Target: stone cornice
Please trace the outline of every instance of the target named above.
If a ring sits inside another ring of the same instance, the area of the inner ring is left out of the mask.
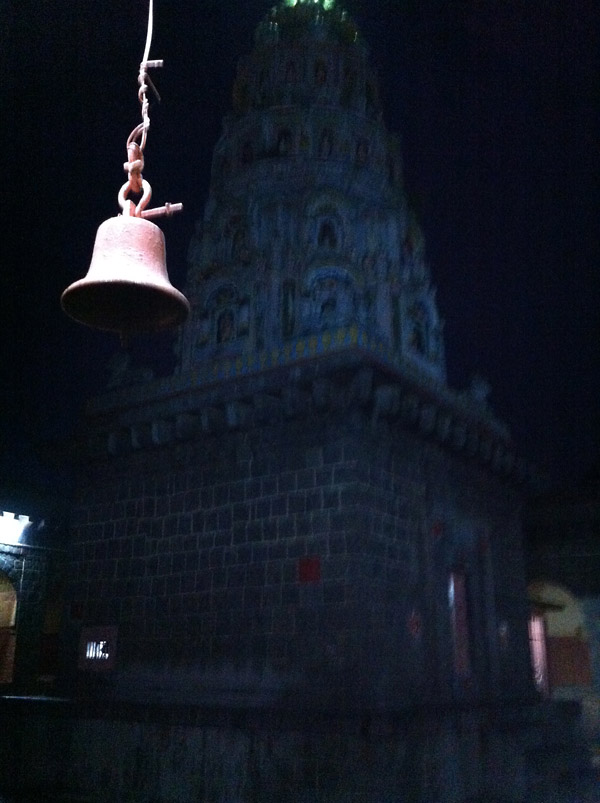
[[[339,349],[312,356],[309,349],[296,342],[285,354],[254,355],[255,363],[247,363],[243,357],[211,365],[212,382],[198,372],[190,372],[112,392],[91,402],[88,413],[87,455],[104,458],[183,442],[209,435],[244,430],[261,425],[299,418],[313,412],[345,416],[354,408],[360,408],[373,427],[406,428],[454,453],[485,466],[494,473],[518,481],[531,480],[532,470],[516,454],[506,427],[495,418],[487,407],[464,394],[454,392],[413,365],[392,363],[382,343],[361,342],[357,332],[355,342],[345,342],[347,332],[340,330]]]

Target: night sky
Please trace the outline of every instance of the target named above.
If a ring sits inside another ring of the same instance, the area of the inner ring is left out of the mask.
[[[569,484],[588,474],[600,457],[599,117],[599,4],[594,0],[345,0],[341,5],[353,15],[368,42],[379,74],[386,123],[402,137],[407,189],[422,224],[445,333],[450,385],[462,389],[476,372],[491,382],[491,406],[510,427],[520,453],[540,466],[555,484]],[[102,221],[118,213],[117,192],[124,182],[125,140],[140,120],[136,78],[146,36],[146,0],[0,0],[0,65],[3,222],[0,255],[3,345],[2,354],[0,488],[64,492],[63,445],[75,430],[86,399],[103,388],[108,378],[107,362],[120,346],[116,338],[81,327],[63,316],[58,300],[64,287],[87,273],[96,230]],[[185,212],[164,223],[171,281],[181,288],[185,279],[187,246],[206,199],[212,152],[228,109],[237,58],[251,49],[254,28],[273,3],[261,0],[155,0],[155,32],[150,57],[165,59],[165,67],[150,74],[164,100],[152,106],[144,175],[154,190],[152,205],[182,201]],[[141,339],[133,345],[137,361],[151,361],[159,374],[173,366],[171,335]]]

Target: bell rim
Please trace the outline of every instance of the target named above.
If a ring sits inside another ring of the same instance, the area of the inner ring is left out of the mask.
[[[60,299],[61,306],[66,315],[75,321],[97,330],[125,334],[156,333],[173,329],[184,323],[190,313],[190,305],[185,295],[170,283],[151,285],[126,279],[98,279],[88,280],[84,277],[69,285],[62,293]],[[123,299],[123,291],[132,295],[140,303],[140,292],[143,298],[142,303],[133,304],[131,299]],[[85,301],[86,296],[95,296],[95,304],[89,300]],[[98,301],[98,293],[104,293],[106,299]],[[115,311],[111,317],[106,311],[112,307]],[[96,307],[101,311],[95,314]]]

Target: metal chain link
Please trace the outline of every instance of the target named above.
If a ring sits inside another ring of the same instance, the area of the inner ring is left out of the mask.
[[[147,94],[148,88],[152,89],[160,102],[160,97],[148,75],[148,68],[163,66],[163,60],[148,61],[149,52],[153,33],[153,0],[149,0],[149,11],[146,41],[143,58],[140,67],[138,81],[139,85],[138,96],[141,105],[142,123],[136,126],[129,136],[126,144],[127,160],[124,164],[124,169],[128,175],[128,179],[119,192],[119,203],[125,215],[141,217],[144,210],[150,200],[152,191],[148,182],[143,179],[144,157],[143,153],[147,139],[147,133],[150,126],[149,109],[150,105]],[[135,205],[127,198],[130,193],[137,195],[142,194],[140,201]]]
[[[128,180],[121,188],[118,195],[119,204],[125,216],[148,217],[170,216],[183,208],[182,204],[173,204],[167,203],[162,207],[150,210],[145,210],[152,196],[152,190],[150,184],[143,179],[142,172],[144,165],[144,150],[150,125],[148,91],[150,88],[160,103],[161,98],[148,74],[149,69],[163,67],[163,60],[149,60],[149,54],[153,31],[153,0],[149,0],[149,10],[147,34],[143,58],[140,64],[138,80],[139,87],[138,96],[141,106],[142,123],[138,124],[128,137],[126,145],[127,153],[127,160],[124,164],[124,169],[128,176]],[[127,198],[130,193],[143,195],[137,204]]]

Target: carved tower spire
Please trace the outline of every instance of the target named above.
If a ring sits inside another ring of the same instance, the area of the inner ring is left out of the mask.
[[[383,124],[377,81],[369,62],[367,48],[353,20],[329,0],[285,0],[258,25],[253,52],[240,62],[233,92],[233,108],[214,151],[210,191],[202,226],[191,244],[187,292],[193,309],[180,341],[180,371],[193,371],[201,382],[280,365],[337,350],[361,347],[394,367],[435,383],[445,383],[445,363],[442,333],[419,227],[406,202],[398,141]]]

